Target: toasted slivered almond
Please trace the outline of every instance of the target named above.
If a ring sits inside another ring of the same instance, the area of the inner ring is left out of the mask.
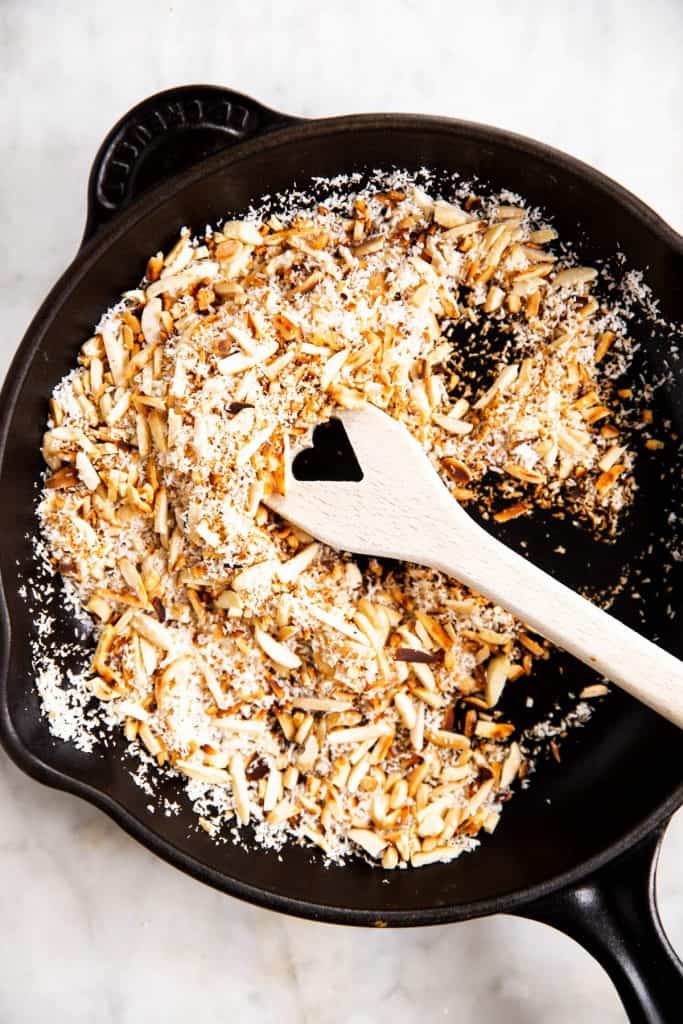
[[[505,473],[523,482],[534,484],[541,484],[545,482],[545,478],[543,474],[537,472],[529,469],[519,464],[510,461],[505,463],[504,468]]]
[[[360,643],[367,643],[366,639],[360,631],[353,625],[349,623],[344,619],[315,605],[311,604],[307,606],[307,612],[320,622],[346,636],[350,639]]]
[[[292,699],[292,707],[311,712],[343,712],[353,707],[352,701],[332,698],[318,697],[300,697]]]
[[[320,379],[320,387],[324,390],[328,388],[332,383],[336,381],[349,355],[349,349],[343,348],[328,359],[321,370]]]
[[[369,829],[351,828],[348,834],[350,839],[358,845],[373,858],[378,858],[387,846],[387,840]]]
[[[148,598],[143,581],[138,571],[128,558],[124,557],[118,561],[119,569],[126,583],[134,592],[143,605],[148,604]]]
[[[96,490],[100,484],[100,477],[88,457],[84,451],[77,452],[75,464],[78,474],[83,484],[91,491]]]
[[[443,227],[449,229],[467,223],[470,219],[469,215],[458,207],[442,200],[438,200],[434,203],[433,214],[434,222]]]
[[[266,730],[267,724],[265,720],[259,719],[247,719],[237,718],[233,716],[218,716],[214,718],[215,725],[220,729],[227,732],[246,736],[257,737],[262,735]]]
[[[484,312],[493,312],[499,309],[502,305],[506,294],[503,289],[493,284],[489,289],[487,295],[483,308]]]
[[[617,336],[615,332],[611,331],[605,331],[600,335],[595,352],[595,363],[598,364],[602,361],[612,346]]]
[[[232,784],[233,798],[237,815],[242,824],[248,824],[250,817],[250,806],[247,782],[245,772],[244,759],[240,753],[235,753],[231,758],[229,764],[229,774]]]
[[[243,570],[236,574],[232,581],[232,587],[233,591],[249,591],[268,586],[275,577],[279,569],[279,563],[272,559],[257,563]]]
[[[471,746],[469,739],[461,734],[441,729],[432,730],[428,729],[425,732],[427,740],[435,744],[436,746],[448,749],[467,749]]]
[[[298,554],[284,563],[278,565],[277,572],[278,578],[283,582],[292,582],[314,563],[319,556],[321,550],[320,546],[316,541],[305,546]]]
[[[163,745],[159,739],[146,722],[143,722],[139,725],[137,734],[152,757],[158,757],[163,753],[164,749]]]
[[[274,427],[266,427],[261,430],[256,432],[253,436],[239,451],[236,458],[236,463],[239,467],[246,465],[259,450],[269,439],[273,431]]]
[[[589,685],[583,688],[579,694],[580,699],[591,699],[607,695],[609,693],[609,689],[606,685],[597,683]]]
[[[300,813],[295,804],[289,798],[285,798],[280,801],[266,817],[267,824],[272,825],[276,825],[281,824],[290,818]]]
[[[536,657],[545,657],[547,653],[544,647],[527,634],[521,633],[518,638],[521,645],[532,654]]]
[[[60,489],[74,486],[78,482],[79,474],[74,466],[68,465],[62,467],[46,480],[45,485],[47,489]]]
[[[444,231],[442,238],[450,240],[457,240],[474,234],[479,230],[481,222],[477,220],[469,220]]]
[[[111,374],[115,385],[120,385],[124,383],[124,376],[127,359],[127,355],[116,324],[108,321],[103,323],[100,331]]]
[[[358,245],[354,246],[353,250],[353,255],[357,258],[363,257],[381,251],[384,247],[384,237],[380,235],[370,239]]]
[[[504,655],[497,655],[489,660],[486,669],[486,700],[489,707],[495,707],[499,700],[507,681],[510,667],[510,660]]]
[[[167,492],[165,487],[160,487],[155,495],[154,510],[154,529],[164,540],[168,535],[168,511]]]
[[[468,807],[468,814],[473,815],[483,805],[493,789],[494,783],[494,778],[489,778],[480,786],[474,796],[469,800]]]
[[[627,469],[624,463],[613,463],[609,469],[601,473],[596,482],[596,489],[599,493],[603,494],[610,490],[614,485],[619,475]]]
[[[416,610],[415,617],[421,624],[434,642],[440,647],[447,651],[453,644],[453,639],[446,631],[440,623],[432,616],[424,612]]]
[[[237,617],[241,616],[243,609],[243,602],[239,595],[234,590],[225,590],[217,598],[215,604],[220,608],[228,611],[228,614],[233,617]]]
[[[439,836],[443,831],[445,824],[441,815],[435,812],[431,812],[424,815],[418,824],[417,833],[422,839],[430,836]],[[425,810],[429,811],[429,807]]]
[[[391,726],[387,723],[376,723],[378,724],[346,728],[340,728],[331,730],[328,734],[327,739],[329,744],[334,745],[344,743],[362,743],[368,740],[374,740],[382,736],[391,735]]]
[[[133,617],[132,624],[135,630],[143,637],[156,647],[165,650],[170,650],[173,645],[173,635],[166,627],[162,625],[154,618],[147,614],[139,613]]]
[[[538,245],[542,245],[555,240],[558,236],[554,228],[542,228],[531,232],[529,237],[531,242]]]
[[[508,788],[517,776],[522,760],[521,751],[519,745],[514,742],[510,746],[510,748],[502,768],[500,780],[500,788],[504,789]]]
[[[266,814],[270,812],[274,809],[281,797],[283,789],[281,772],[275,768],[271,768],[268,775],[263,801],[263,810]]]
[[[552,282],[555,287],[572,287],[592,282],[597,278],[598,272],[596,269],[587,267],[572,267],[558,272],[554,277]]]
[[[174,767],[190,778],[212,785],[229,785],[231,781],[231,775],[224,769],[216,768],[188,761],[184,759],[179,759],[175,762]]]
[[[263,371],[269,380],[276,380],[281,373],[295,358],[296,354],[294,349],[290,349],[264,366]]]
[[[506,390],[513,384],[517,377],[519,372],[519,366],[516,364],[510,364],[503,368],[491,386],[475,403],[473,408],[476,410],[486,409],[498,393]]]
[[[153,409],[148,416],[148,423],[152,441],[159,452],[164,452],[167,450],[166,429],[165,421],[162,413],[158,409]]]
[[[257,226],[248,221],[242,220],[233,220],[224,223],[221,227],[221,233],[227,238],[232,239],[236,239],[248,245],[258,246],[262,243],[263,237]]]
[[[200,282],[212,280],[217,276],[219,268],[217,263],[210,260],[195,260],[188,267],[175,274],[171,274],[166,277],[162,277],[147,287],[146,293],[148,301],[157,296],[168,292],[177,293],[183,289],[191,287]]]
[[[569,454],[579,456],[585,456],[587,449],[587,444],[589,439],[586,435],[585,443],[583,443],[568,429],[560,429],[558,432],[558,446]]]
[[[480,738],[497,739],[506,739],[514,730],[514,725],[507,723],[503,723],[481,720],[477,721],[475,728],[475,735]]]
[[[503,523],[512,520],[521,516],[527,514],[531,511],[530,505],[523,501],[514,503],[494,514],[493,518],[496,522]]]
[[[415,717],[415,721],[410,731],[410,739],[412,746],[417,753],[421,752],[424,746],[425,726],[425,703],[421,702],[418,705]]]
[[[394,695],[394,703],[401,719],[404,725],[409,731],[413,729],[417,721],[417,712],[413,703],[409,695],[404,691],[400,691]]]
[[[293,670],[301,667],[301,660],[296,653],[283,644],[277,641],[262,629],[256,627],[255,632],[255,638],[258,644],[266,655],[279,666],[288,669]]]
[[[161,299],[157,297],[149,300],[146,303],[141,316],[141,326],[142,332],[148,345],[158,344],[161,339],[163,330],[163,323],[161,315],[163,308]]]
[[[458,435],[462,435],[469,434],[473,429],[473,424],[458,417],[450,415],[444,415],[436,412],[432,414],[432,421],[448,433]]]
[[[436,863],[446,863],[458,857],[462,849],[455,846],[445,846],[438,846],[428,852],[417,851],[412,853],[410,858],[410,862],[413,867],[421,867]]]
[[[144,414],[140,412],[136,412],[136,431],[138,451],[141,458],[145,458],[149,455],[151,447],[151,437],[147,420]]]
[[[216,366],[220,374],[228,377],[240,374],[260,363],[264,363],[277,352],[278,346],[277,341],[266,341],[253,348],[251,355],[243,352],[237,352],[216,361]]]
[[[625,448],[621,446],[612,446],[602,457],[599,461],[598,465],[601,471],[606,472],[612,468],[621,458],[625,452]]]

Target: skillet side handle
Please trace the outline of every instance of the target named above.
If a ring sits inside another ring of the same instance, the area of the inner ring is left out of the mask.
[[[612,979],[632,1024],[673,1024],[683,1018],[683,966],[664,933],[656,903],[656,870],[665,824],[616,860],[576,884],[522,908],[519,915],[553,926],[575,940],[600,962]]]
[[[89,179],[87,215],[83,243],[89,240],[100,226],[144,192],[219,151],[260,135],[288,126],[302,120],[270,109],[242,94],[217,86],[192,85],[173,88],[151,96],[128,111],[109,132],[96,155]]]

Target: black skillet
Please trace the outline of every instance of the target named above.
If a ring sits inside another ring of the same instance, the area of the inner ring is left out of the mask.
[[[148,799],[121,765],[119,742],[93,756],[51,737],[34,693],[28,640],[34,628],[33,617],[18,594],[18,580],[32,573],[32,513],[41,466],[38,450],[49,395],[101,313],[141,273],[147,255],[169,244],[180,224],[200,228],[231,211],[239,212],[260,196],[353,169],[428,166],[517,191],[551,212],[562,237],[575,240],[586,261],[610,260],[619,245],[631,266],[642,267],[666,317],[682,321],[683,241],[659,217],[615,183],[577,161],[528,139],[477,124],[413,115],[369,115],[306,122],[276,113],[241,95],[209,86],[178,88],[146,100],[118,122],[99,151],[90,180],[87,224],[81,251],[36,314],[6,378],[0,411],[1,737],[6,750],[22,769],[46,784],[75,793],[106,811],[137,840],[191,875],[230,894],[273,909],[317,920],[350,924],[404,926],[451,922],[504,911],[552,924],[583,944],[610,972],[632,1021],[673,1022],[683,1020],[683,969],[663,933],[655,903],[655,869],[663,828],[683,799],[681,776],[683,738],[673,727],[621,694],[613,694],[564,745],[562,764],[542,764],[529,789],[515,795],[494,835],[485,839],[479,851],[450,864],[403,872],[374,871],[359,860],[342,869],[328,868],[309,850],[285,848],[280,859],[266,852],[216,844],[197,828],[187,806],[177,818],[146,812]],[[626,569],[630,579],[613,609],[625,620],[682,657],[680,565],[669,568],[673,526],[668,514],[680,508],[680,479],[670,438],[663,452],[642,451],[638,472],[640,488],[624,534],[614,545],[597,545],[571,519],[517,520],[499,533],[572,586],[612,587]],[[568,690],[590,681],[570,658],[557,656],[533,689],[538,704],[526,715],[539,717]],[[637,393],[670,359],[668,331],[653,340],[649,326],[633,321],[631,335],[641,343],[631,381]],[[650,401],[657,425],[668,418],[670,431],[683,426],[680,364],[675,382],[663,385]],[[67,614],[58,615],[56,642],[75,635]],[[523,714],[524,690],[515,698]],[[50,604],[59,613],[59,595]]]

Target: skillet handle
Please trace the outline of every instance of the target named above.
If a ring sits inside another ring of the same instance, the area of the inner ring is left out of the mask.
[[[96,155],[89,179],[87,218],[82,242],[87,242],[104,223],[147,190],[198,163],[209,155],[244,141],[302,120],[272,110],[244,95],[221,87],[204,85],[191,85],[169,89],[151,96],[128,111],[109,132]]]
[[[579,882],[522,908],[520,915],[553,926],[578,942],[605,968],[615,985],[632,1024],[672,1024],[683,1019],[683,966],[665,935],[656,905],[656,868],[666,823],[620,857]]]

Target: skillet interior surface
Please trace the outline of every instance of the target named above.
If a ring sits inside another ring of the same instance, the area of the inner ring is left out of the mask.
[[[512,907],[526,897],[585,871],[631,842],[680,804],[681,735],[675,728],[619,693],[598,706],[588,726],[573,733],[563,747],[562,764],[543,763],[527,791],[518,792],[505,810],[499,826],[475,854],[418,871],[382,872],[357,861],[344,868],[328,867],[310,850],[285,847],[279,855],[226,843],[217,846],[197,826],[185,801],[178,817],[146,811],[151,799],[131,780],[132,761],[122,765],[119,739],[89,755],[51,737],[32,686],[33,673],[28,639],[36,626],[17,584],[33,574],[33,511],[42,464],[39,449],[51,389],[74,364],[77,351],[104,310],[142,274],[148,254],[170,245],[181,224],[199,229],[229,213],[238,213],[264,194],[308,185],[310,178],[370,167],[436,168],[512,190],[544,208],[589,266],[613,258],[619,246],[629,267],[643,268],[665,318],[681,322],[683,262],[680,240],[636,200],[575,162],[506,133],[455,122],[392,115],[329,121],[295,127],[216,157],[137,202],[88,243],[40,311],[13,366],[3,395],[0,482],[0,561],[10,642],[3,649],[6,684],[0,709],[6,746],[24,768],[49,783],[78,792],[101,806],[151,849],[211,884],[248,899],[294,913],[346,922],[412,924],[452,920]],[[495,530],[513,546],[525,540],[530,557],[570,585],[605,590],[627,580],[613,607],[618,616],[682,657],[680,565],[667,553],[676,542],[671,514],[680,508],[681,471],[672,455],[675,445],[662,428],[666,449],[650,454],[639,444],[638,491],[623,532],[614,544],[596,544],[579,524],[550,516],[518,520]],[[592,679],[586,668],[559,654],[546,663],[527,690],[520,684],[509,705],[530,723],[540,718],[568,688],[576,691]],[[673,362],[670,330],[634,321],[630,335],[639,344],[629,382],[636,392]],[[670,422],[669,432],[683,430],[681,368],[647,400],[657,423]],[[55,641],[74,638],[74,629],[57,593],[50,603],[57,618]],[[179,800],[174,783],[163,783],[160,794]],[[533,711],[522,709],[527,691],[537,698]]]

